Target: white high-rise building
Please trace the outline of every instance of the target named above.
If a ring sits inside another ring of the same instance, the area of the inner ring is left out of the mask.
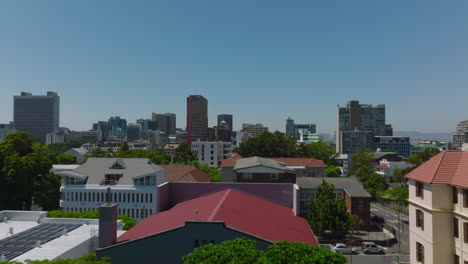
[[[229,158],[231,155],[231,143],[227,142],[217,141],[194,141],[191,146],[191,150],[198,153],[198,162],[206,164],[212,167],[217,167],[221,164],[221,160]]]

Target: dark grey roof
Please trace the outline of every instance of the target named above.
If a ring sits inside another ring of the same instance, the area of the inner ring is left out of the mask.
[[[253,157],[245,158],[237,160],[234,167],[234,170],[244,169],[258,166],[262,166],[271,168],[282,171],[288,172],[295,173],[295,170],[286,167],[284,163],[269,159],[255,156]]]
[[[105,174],[123,174],[117,185],[133,185],[133,178],[146,175],[153,174],[159,171],[163,171],[163,168],[150,162],[150,160],[146,158],[88,158],[88,160],[82,165],[72,171],[57,173],[60,175],[66,176],[68,175],[82,178],[87,177],[87,184],[100,184],[104,178]],[[110,168],[116,163],[121,164],[123,168],[121,169],[116,169]]]
[[[361,184],[356,178],[352,177],[298,177],[296,179],[296,183],[300,188],[309,189],[316,189],[321,184],[323,180],[334,185],[336,189],[343,189],[351,197],[371,197],[371,195],[365,190]]]

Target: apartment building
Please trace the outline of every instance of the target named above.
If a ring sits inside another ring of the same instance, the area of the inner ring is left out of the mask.
[[[118,214],[126,214],[138,221],[142,220],[153,213],[156,213],[157,185],[166,182],[165,171],[162,167],[151,163],[149,159],[143,158],[89,158],[86,162],[75,169],[58,172],[62,179],[62,185],[60,189],[62,196],[60,203],[60,207],[66,212],[80,212],[97,210],[101,204],[109,201],[118,205]]]
[[[268,127],[264,126],[261,124],[255,124],[243,123],[242,126],[242,132],[246,133],[247,134],[251,137],[257,137],[263,133],[266,132],[268,132]]]
[[[411,263],[438,264],[468,264],[468,258],[468,152],[456,151],[445,151],[440,153],[408,174],[409,194],[410,248]]]
[[[213,141],[194,141],[191,145],[192,152],[197,152],[198,156],[198,162],[206,164],[212,167],[217,167],[221,164],[221,160],[229,158],[231,154],[231,142]]]

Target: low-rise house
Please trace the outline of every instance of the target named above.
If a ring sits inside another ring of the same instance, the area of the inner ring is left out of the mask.
[[[165,145],[164,144],[163,151],[164,153],[172,156],[174,155],[177,148],[178,148],[179,144],[175,143],[169,143]]]
[[[97,210],[100,204],[109,201],[119,205],[119,214],[125,214],[139,222],[156,211],[157,185],[166,182],[164,169],[157,165],[151,163],[149,159],[143,158],[89,158],[85,163],[73,170],[58,172],[63,181],[61,188],[62,198],[60,202],[60,207],[66,212],[79,212]]]
[[[128,263],[154,263],[155,259],[160,263],[182,263],[182,256],[192,252],[196,248],[205,244],[214,244],[242,237],[256,241],[259,249],[265,249],[274,242],[284,240],[292,242],[304,242],[318,247],[318,242],[309,225],[305,219],[295,216],[290,208],[247,194],[231,189],[227,189],[177,204],[169,210],[150,216],[117,239],[117,244],[96,250],[97,257],[110,257],[113,264]]]
[[[385,159],[382,159],[379,164],[375,166],[376,172],[378,175],[382,177],[389,183],[393,182],[394,170],[395,169],[400,168],[398,169],[403,169],[414,166],[404,161],[389,161]]]
[[[89,151],[82,147],[78,148],[71,148],[63,153],[75,156],[78,163],[82,163],[85,159],[86,155],[88,152]]]
[[[296,180],[296,184],[299,188],[299,209],[296,215],[305,216],[308,209],[308,203],[311,199],[315,199],[318,187],[325,181],[334,185],[334,191],[337,199],[341,198],[345,200],[349,214],[355,214],[359,215],[363,225],[367,225],[370,220],[370,205],[371,195],[368,193],[357,179],[353,177],[326,177],[322,178],[312,177],[298,177]]]
[[[411,263],[437,264],[442,263],[468,263],[468,152],[460,151],[445,151],[438,154],[431,159],[407,174],[409,189],[409,228],[410,236],[409,243]]]
[[[204,172],[192,165],[159,165],[165,169],[166,181],[171,182],[210,182],[211,176],[205,172]]]
[[[246,182],[269,183],[294,183],[296,179],[296,171],[290,168],[286,167],[284,163],[270,159],[263,158],[259,157],[251,157],[237,160],[235,165],[233,169],[234,177],[232,180],[234,182]]]
[[[221,161],[222,182],[236,182],[237,176],[235,167],[247,163],[254,161],[258,158],[264,160],[271,160],[268,162],[272,163],[276,162],[281,166],[294,171],[297,177],[326,177],[326,166],[323,161],[311,158],[280,158],[276,157],[272,158],[262,158],[258,157],[244,158],[240,155],[236,155],[228,159]]]

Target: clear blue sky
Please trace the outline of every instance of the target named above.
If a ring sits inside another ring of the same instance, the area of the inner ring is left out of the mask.
[[[363,103],[387,104],[387,121],[397,130],[413,130],[431,132],[453,131],[458,121],[468,118],[468,1],[430,1],[426,0],[376,1],[279,1],[269,0],[203,1],[150,1],[82,0],[78,1],[17,0],[0,2],[0,123],[12,120],[13,96],[23,91],[42,94],[49,90],[58,92],[61,97],[61,125],[74,129],[90,129],[93,122],[118,115],[132,122],[141,117],[150,118],[151,112],[173,112],[177,114],[177,127],[185,127],[186,95],[202,93],[209,101],[209,123],[214,125],[218,113],[233,113],[236,130],[242,122],[260,122],[272,128],[284,131],[285,119],[290,116],[300,123],[316,123],[319,132],[332,133],[336,125],[336,106],[356,98]]]

